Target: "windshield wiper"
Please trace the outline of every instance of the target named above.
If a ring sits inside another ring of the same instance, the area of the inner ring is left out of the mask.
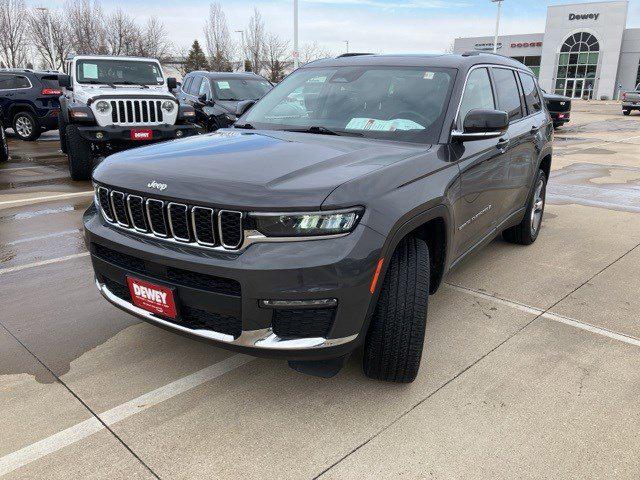
[[[137,85],[144,89],[148,89],[149,87],[148,85],[140,83],[123,80],[116,83],[119,85]]]
[[[285,131],[297,132],[319,134],[327,135],[346,136],[353,136],[364,137],[365,135],[359,132],[343,131],[335,130],[322,126],[313,126],[303,129],[285,129]]]
[[[254,129],[256,128],[252,125],[248,123],[243,123],[245,124],[234,124],[233,128],[246,129]]]
[[[85,83],[95,85],[106,85],[114,89],[116,89],[117,88],[115,84],[107,82],[96,80],[88,80],[84,82],[79,82],[81,83]]]

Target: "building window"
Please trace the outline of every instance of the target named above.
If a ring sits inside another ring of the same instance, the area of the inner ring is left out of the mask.
[[[558,57],[555,86],[555,93],[572,98],[592,98],[595,83],[599,53],[599,42],[591,33],[581,32],[569,37],[561,47],[561,52]]]
[[[515,60],[519,61],[531,69],[535,76],[539,77],[540,66],[541,64],[541,56],[518,56],[514,57],[510,57]]]

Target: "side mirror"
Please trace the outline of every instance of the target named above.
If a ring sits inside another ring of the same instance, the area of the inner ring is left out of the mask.
[[[167,86],[169,90],[173,90],[177,88],[177,81],[175,77],[168,77],[167,80]]]
[[[460,142],[496,138],[502,136],[507,132],[509,125],[509,118],[507,113],[503,111],[476,109],[468,112],[463,123],[463,131],[454,131],[452,134],[452,139]]]
[[[70,90],[72,89],[72,83],[71,78],[69,75],[65,74],[59,74],[58,76],[58,80],[59,86],[67,89]]]
[[[236,108],[236,116],[239,117],[241,116],[249,110],[256,102],[255,100],[245,100],[240,102],[239,102]]]

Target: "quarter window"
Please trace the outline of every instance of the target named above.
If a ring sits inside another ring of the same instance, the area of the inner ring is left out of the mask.
[[[16,76],[16,84],[15,88],[19,89],[24,88],[28,88],[32,87],[30,82],[26,77],[22,76]]]
[[[536,113],[542,110],[542,104],[539,92],[536,86],[534,79],[530,75],[526,74],[520,73],[520,77],[522,84],[525,98],[528,110],[530,114]]]
[[[495,110],[495,104],[489,74],[487,68],[479,68],[474,70],[469,74],[463,96],[461,101],[458,122],[462,125],[466,116],[470,110],[483,109]]]
[[[499,109],[507,112],[510,122],[522,118],[522,110],[521,99],[514,71],[508,69],[498,68],[494,68],[493,71],[498,100]]]

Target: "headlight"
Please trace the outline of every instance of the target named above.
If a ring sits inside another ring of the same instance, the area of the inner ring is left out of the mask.
[[[334,235],[351,232],[357,224],[363,213],[362,207],[348,210],[329,212],[298,213],[286,214],[252,213],[251,217],[255,223],[256,230],[268,237],[285,237]]]
[[[111,108],[109,103],[105,101],[98,101],[96,104],[96,110],[102,114],[103,114],[107,113],[110,109]]]
[[[175,102],[169,100],[162,102],[162,109],[169,113],[173,111],[175,108]]]

